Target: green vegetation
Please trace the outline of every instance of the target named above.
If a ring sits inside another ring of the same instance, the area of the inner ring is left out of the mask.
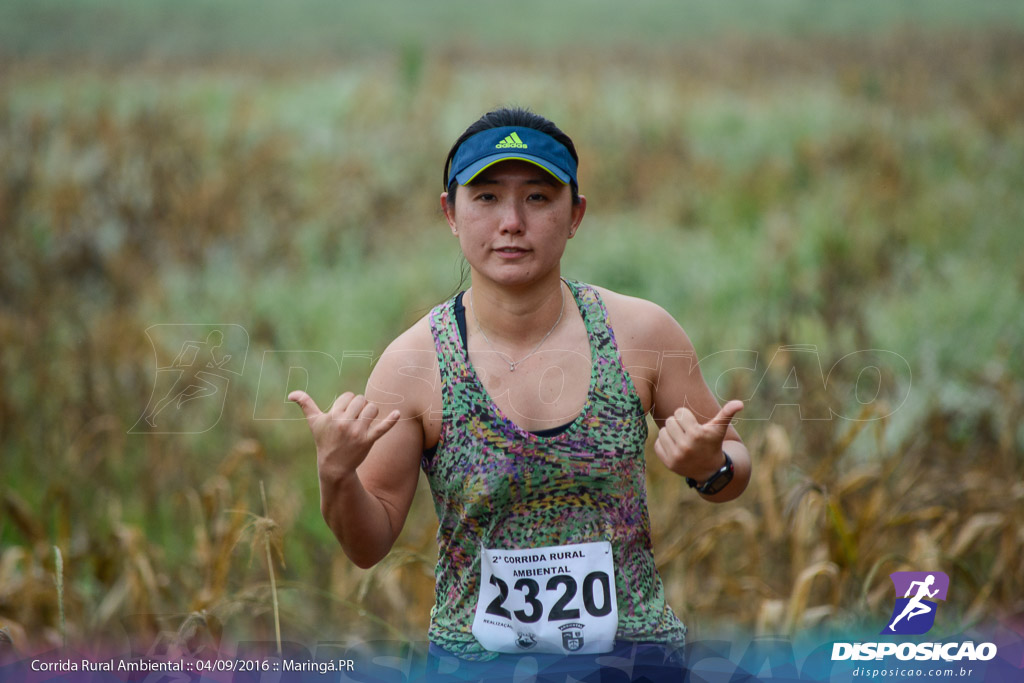
[[[754,35],[800,38],[812,36],[855,36],[900,30],[1020,29],[1024,24],[1024,9],[1015,0],[989,0],[984,3],[965,3],[952,0],[908,0],[897,3],[875,0],[852,3],[823,3],[812,0],[779,0],[769,3],[752,3],[735,0],[707,3],[696,0],[646,0],[625,6],[611,0],[563,0],[557,3],[523,0],[507,7],[492,7],[468,0],[417,3],[406,0],[377,0],[373,2],[335,2],[331,0],[295,0],[285,3],[262,0],[177,0],[45,0],[10,0],[0,7],[0,55],[18,58],[92,60],[130,63],[140,60],[184,60],[194,62],[247,59],[291,62],[400,54],[413,60],[424,50],[470,55],[482,50],[511,54],[556,49],[617,49],[629,54],[667,49],[716,37]]]
[[[739,427],[757,457],[756,481],[738,503],[721,507],[700,504],[652,459],[649,480],[658,558],[673,604],[695,633],[729,624],[766,634],[876,622],[892,600],[888,572],[936,565],[966,585],[942,616],[946,632],[1021,609],[1024,545],[1014,523],[1023,511],[1024,317],[1020,316],[1024,165],[1024,14],[1018,2],[697,3],[524,2],[506,16],[467,2],[126,3],[53,1],[0,6],[0,624],[17,644],[79,645],[117,633],[246,636],[301,641],[386,637],[423,638],[432,595],[434,516],[428,496],[419,495],[396,552],[370,572],[349,565],[320,518],[312,441],[296,407],[282,403],[292,377],[273,353],[308,351],[343,362],[309,378],[318,401],[364,384],[368,363],[352,353],[374,353],[459,284],[457,249],[437,208],[447,146],[475,116],[498,103],[527,104],[561,124],[577,141],[589,214],[567,253],[565,273],[663,304],[682,322],[705,360],[703,371],[721,397],[750,399]],[[183,339],[147,329],[177,324],[240,326],[249,336],[244,368],[231,376],[222,413],[196,434],[132,433]],[[830,408],[844,418],[800,420],[786,372],[800,378],[799,409]],[[62,596],[53,589],[54,545],[62,559]],[[878,370],[843,360],[872,349]],[[729,528],[725,541],[708,546],[706,531]],[[818,356],[795,352],[792,345],[814,345]]]

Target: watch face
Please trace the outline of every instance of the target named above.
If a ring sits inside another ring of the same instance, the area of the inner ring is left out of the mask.
[[[703,495],[712,495],[720,491],[731,482],[734,476],[734,466],[732,461],[728,454],[723,452],[726,462],[723,466],[703,483],[699,483],[690,477],[686,477],[686,481],[690,487],[695,489]]]
[[[725,465],[714,474],[701,485],[696,487],[699,492],[704,495],[712,495],[719,492],[732,481],[734,474],[734,466],[732,461],[728,454],[723,452],[725,459]],[[690,485],[695,486],[695,482]]]
[[[734,474],[734,470],[731,460],[727,465],[720,470],[708,480],[702,488],[700,492],[706,495],[711,495],[719,492],[727,486],[733,478]]]

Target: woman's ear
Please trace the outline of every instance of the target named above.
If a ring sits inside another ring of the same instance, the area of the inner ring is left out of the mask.
[[[440,196],[440,202],[442,210],[454,236],[458,234],[455,219],[455,210],[454,203],[449,206],[448,197],[448,192],[443,192]]]
[[[576,233],[580,225],[586,210],[586,197],[582,195],[579,195],[579,203],[572,204],[572,221],[570,227],[569,236],[570,240]]]

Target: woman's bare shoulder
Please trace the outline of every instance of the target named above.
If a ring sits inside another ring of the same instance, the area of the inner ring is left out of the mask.
[[[428,316],[424,316],[394,339],[386,348],[375,364],[374,374],[381,372],[393,373],[394,371],[410,365],[427,368],[434,368],[437,364],[437,360],[433,336],[430,327]]]
[[[609,320],[621,348],[629,348],[641,345],[646,347],[655,344],[663,348],[677,347],[681,344],[688,346],[689,341],[679,322],[660,305],[649,300],[619,293],[609,289],[595,286],[603,301],[608,312]]]
[[[392,341],[388,346],[386,352],[417,351],[429,350],[433,353],[434,347],[433,335],[430,328],[429,314],[423,316]]]
[[[404,403],[403,412],[419,413],[432,402],[439,375],[437,356],[428,317],[424,316],[392,341],[375,362],[367,384],[367,398],[377,403],[386,404],[392,403],[400,397],[399,402]]]

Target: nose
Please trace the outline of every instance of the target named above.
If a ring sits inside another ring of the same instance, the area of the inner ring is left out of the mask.
[[[519,234],[523,232],[524,226],[523,208],[518,201],[507,201],[502,208],[499,227],[502,234]]]

